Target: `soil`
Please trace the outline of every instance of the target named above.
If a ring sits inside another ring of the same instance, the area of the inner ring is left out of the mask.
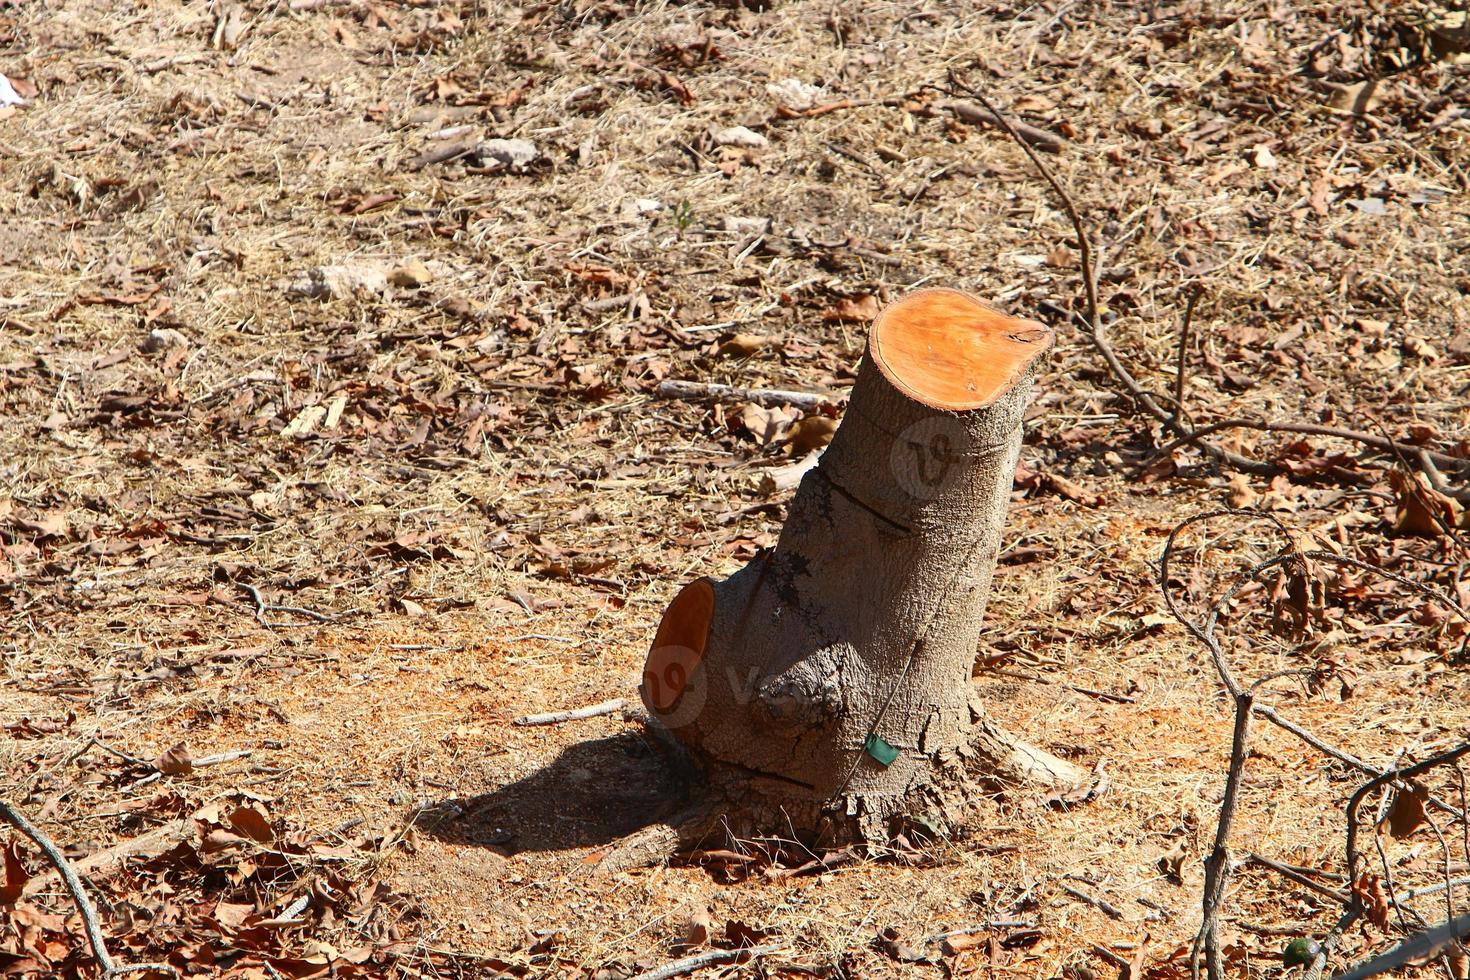
[[[1158,458],[1165,435],[1120,389],[1082,330],[1077,238],[1060,204],[1006,133],[943,109],[953,70],[1018,119],[1064,139],[1048,159],[1096,242],[1110,342],[1145,387],[1170,405],[1184,306],[1200,290],[1187,341],[1184,411],[1197,424],[1238,417],[1318,422],[1393,437],[1470,459],[1464,392],[1470,352],[1469,76],[1419,5],[1275,3],[556,3],[69,0],[0,6],[0,67],[29,105],[0,108],[0,792],[78,859],[207,807],[199,831],[237,829],[225,860],[207,842],[90,874],[115,956],[169,960],[193,976],[563,975],[611,980],[677,959],[706,912],[711,943],[781,943],[747,972],[858,977],[1115,972],[1118,958],[1155,978],[1184,976],[1230,750],[1231,706],[1204,651],[1167,612],[1157,578],[1164,538],[1183,518],[1231,506],[1267,511],[1296,535],[1436,589],[1438,600],[1369,574],[1325,569],[1326,603],[1305,637],[1272,632],[1272,578],[1237,595],[1221,627],[1235,670],[1249,680],[1288,670],[1260,695],[1323,740],[1380,768],[1442,751],[1467,738],[1463,567],[1458,506],[1391,475],[1416,464],[1349,441],[1231,429],[1216,441],[1278,468],[1276,477],[1240,476],[1188,446]],[[678,792],[637,719],[618,713],[542,728],[512,719],[635,694],[648,644],[666,602],[691,578],[728,574],[774,540],[790,496],[769,478],[816,447],[851,383],[868,324],[884,302],[934,284],[965,289],[1058,332],[1030,417],[975,681],[996,720],[1107,779],[1109,792],[1083,805],[1016,791],[991,798],[984,832],[964,841],[915,841],[794,875],[807,857],[686,859],[608,874],[597,862],[617,840],[678,810]],[[1343,889],[1344,804],[1367,777],[1261,722],[1243,786],[1234,847],[1315,870]],[[1274,976],[1288,937],[1324,937],[1341,906],[1258,866],[1241,867],[1222,915],[1232,969]],[[53,887],[0,914],[0,972],[95,976],[68,899]],[[1190,536],[1171,588],[1197,611],[1237,572],[1288,544],[1270,525],[1235,516]],[[1406,888],[1470,863],[1459,822],[1439,812],[1435,827],[1365,850],[1378,876]],[[659,399],[664,378],[829,393],[829,411]],[[991,918],[1027,921],[953,955],[924,938]],[[1348,932],[1339,961],[1392,947],[1411,922]],[[196,759],[248,749],[249,755],[189,768],[159,758],[179,743]],[[311,899],[298,926],[262,925],[302,896]],[[231,806],[260,809],[272,830],[258,840]],[[1464,799],[1449,771],[1428,781],[1445,800]],[[22,842],[21,868],[39,875],[45,862]]]

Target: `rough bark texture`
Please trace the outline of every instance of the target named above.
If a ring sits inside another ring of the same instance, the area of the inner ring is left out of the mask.
[[[841,426],[817,467],[802,479],[777,545],[725,580],[701,579],[685,587],[670,605],[653,644],[641,691],[650,713],[690,754],[743,832],[795,832],[823,842],[886,839],[903,820],[948,830],[964,827],[967,797],[976,776],[1070,784],[1082,778],[1075,768],[1025,745],[986,719],[971,697],[971,674],[1021,440],[1021,421],[1031,394],[1034,363],[1052,339],[1043,325],[995,314],[961,293],[935,290],[914,294],[884,312],[875,327]]]

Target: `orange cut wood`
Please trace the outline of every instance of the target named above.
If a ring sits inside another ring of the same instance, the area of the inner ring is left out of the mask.
[[[874,323],[869,342],[869,353],[886,378],[908,396],[932,408],[950,411],[967,411],[991,405],[1014,385],[1032,363],[1051,346],[1052,333],[1044,324],[1007,315],[958,290],[938,288],[917,291],[884,308]]]
[[[670,712],[676,707],[695,669],[703,659],[715,605],[715,594],[710,578],[701,578],[684,587],[674,599],[664,614],[645,665],[643,691],[649,704],[660,713]]]

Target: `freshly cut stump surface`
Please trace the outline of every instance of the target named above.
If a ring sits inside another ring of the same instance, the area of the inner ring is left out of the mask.
[[[777,545],[725,580],[702,578],[684,587],[669,605],[652,644],[640,690],[651,716],[698,765],[712,806],[739,833],[796,832],[819,843],[886,839],[906,823],[952,831],[967,829],[970,794],[982,780],[1074,786],[1084,778],[1075,767],[1028,745],[988,720],[972,696],[971,675],[1019,449],[1034,367],[1053,339],[1043,324],[1006,315],[957,290],[931,289],[913,293],[886,308],[875,322],[845,417],[817,467],[802,478]]]

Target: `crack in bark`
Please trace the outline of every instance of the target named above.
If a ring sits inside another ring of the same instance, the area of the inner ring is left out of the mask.
[[[912,535],[913,529],[889,517],[874,507],[863,501],[838,483],[819,466],[814,472],[820,476],[835,491],[851,503],[892,527],[907,535]]]

